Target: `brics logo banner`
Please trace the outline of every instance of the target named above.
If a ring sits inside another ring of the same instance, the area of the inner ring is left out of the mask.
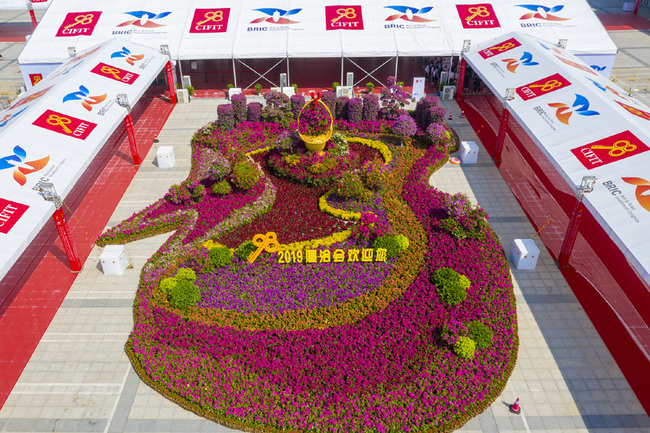
[[[363,30],[364,26],[362,14],[362,9],[360,5],[350,6],[344,6],[325,6],[326,30]]]
[[[587,98],[579,94],[575,94],[576,98],[572,106],[562,103],[549,103],[548,105],[553,108],[556,108],[556,116],[559,121],[569,126],[569,120],[573,113],[583,116],[592,116],[599,115],[599,112],[589,109],[590,104]]]
[[[635,196],[640,206],[642,206],[646,211],[650,212],[650,181],[641,178],[633,177],[623,177],[622,180],[628,184],[636,186],[635,192]]]
[[[139,74],[134,73],[115,67],[100,62],[100,63],[91,70],[91,72],[101,76],[115,80],[129,85],[133,84],[139,76]]]
[[[518,19],[523,20],[528,20],[533,18],[546,21],[566,21],[571,19],[569,18],[563,18],[552,14],[561,11],[564,7],[564,5],[557,5],[550,8],[546,6],[537,4],[522,4],[516,6],[532,11],[523,15],[523,16]]]
[[[68,136],[83,140],[85,140],[97,125],[97,124],[79,119],[72,116],[67,115],[51,110],[46,110],[42,115],[33,122],[34,125],[42,128]]]
[[[172,13],[171,11],[165,12],[158,14],[146,11],[132,11],[123,13],[131,16],[137,19],[135,19],[126,21],[117,25],[116,27],[123,27],[131,25],[138,27],[145,28],[153,28],[164,27],[166,24],[158,24],[155,20],[164,18]]]
[[[456,6],[463,28],[467,29],[482,28],[497,28],[501,27],[497,17],[491,4],[471,4],[467,5],[456,5]]]
[[[58,30],[56,37],[87,36],[91,36],[102,12],[98,11],[93,11],[91,12],[84,12],[68,13],[62,24]]]
[[[0,233],[7,234],[20,219],[29,208],[29,206],[19,203],[0,198]]]
[[[630,131],[625,131],[614,135],[579,147],[571,150],[574,155],[582,164],[588,170],[612,163],[650,150],[645,144]]]
[[[571,85],[570,82],[559,74],[554,74],[547,77],[516,89],[516,93],[525,101],[547,94]]]
[[[122,50],[115,52],[111,54],[111,58],[124,58],[127,63],[133,66],[136,64],[134,63],[140,61],[146,56],[143,54],[131,54],[131,51],[125,47],[122,47]]]
[[[538,62],[534,62],[532,54],[528,52],[524,52],[522,56],[519,60],[512,58],[507,59],[503,59],[502,62],[507,62],[506,69],[512,73],[515,73],[518,66],[522,65],[525,66],[535,66],[540,64]]]
[[[230,8],[212,8],[208,9],[196,9],[192,21],[189,33],[222,33],[227,31],[230,11]]]
[[[419,15],[425,14],[433,10],[433,7],[426,7],[419,9],[413,7],[407,6],[385,6],[385,8],[392,9],[399,13],[391,15],[384,20],[387,21],[403,20],[408,22],[423,23],[429,22],[433,22],[434,20],[425,18]]]
[[[62,99],[64,103],[69,101],[80,100],[83,107],[88,111],[92,111],[92,106],[98,104],[102,102],[106,99],[107,95],[106,93],[102,95],[94,96],[90,96],[90,92],[84,85],[79,86],[79,91],[69,93]]]
[[[254,11],[260,12],[266,16],[264,16],[255,19],[250,22],[250,24],[256,24],[260,23],[265,22],[278,25],[285,25],[296,24],[300,21],[295,21],[287,17],[297,14],[303,10],[300,8],[296,9],[286,10],[275,8],[261,8],[259,9],[254,9]]]
[[[22,109],[14,113],[6,114],[4,116],[0,117],[0,128],[1,128],[7,125],[11,120],[19,115],[25,110],[28,108],[26,106]]]
[[[13,169],[13,178],[21,186],[25,185],[27,180],[26,175],[42,170],[48,163],[50,158],[49,156],[36,160],[30,161],[26,161],[27,157],[26,151],[21,146],[15,146],[11,155],[0,158],[0,171]]]
[[[522,45],[516,39],[512,38],[507,40],[486,49],[479,51],[479,55],[484,59],[487,59],[496,55],[506,52]]]

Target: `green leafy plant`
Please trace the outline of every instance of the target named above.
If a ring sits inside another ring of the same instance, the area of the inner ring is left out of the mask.
[[[408,239],[405,235],[399,234],[395,236],[395,238],[400,246],[401,251],[402,251],[406,250],[409,246],[410,244]]]
[[[210,261],[214,267],[219,268],[224,267],[232,262],[233,258],[233,253],[226,247],[217,247],[210,250],[209,254]]]
[[[458,340],[453,347],[454,352],[459,356],[466,359],[473,359],[475,354],[476,346],[475,342],[471,338],[467,337],[461,336]]]
[[[372,196],[372,192],[366,189],[363,184],[358,173],[346,172],[341,178],[337,186],[337,194],[346,199],[355,199],[361,201],[368,201]]]
[[[227,180],[222,180],[212,186],[211,190],[213,194],[224,196],[231,193],[232,192],[232,188]]]
[[[398,81],[396,84],[401,87],[404,87],[404,82],[402,81]]]
[[[381,248],[386,249],[388,258],[393,258],[398,257],[402,250],[399,243],[395,236],[389,235],[377,237],[373,243],[373,249],[379,249]]]
[[[449,305],[456,305],[465,300],[467,296],[467,290],[471,284],[468,278],[458,273],[450,268],[439,268],[430,276],[430,281],[436,286],[438,294],[445,303]]]
[[[195,89],[193,86],[186,86],[186,88],[188,92],[188,94],[190,97],[193,96]]]
[[[169,278],[164,278],[160,283],[159,287],[162,292],[165,293],[169,293],[171,289],[177,285],[178,284],[178,280],[174,277],[167,277]]]
[[[255,84],[254,88],[257,94],[260,95],[262,94],[262,90],[263,88],[261,84],[260,83],[256,83],[258,84]]]
[[[492,346],[494,339],[494,335],[492,330],[480,321],[474,321],[470,323],[468,330],[469,336],[475,341],[477,349],[484,349]]]
[[[253,243],[251,240],[246,240],[248,241],[245,241],[239,246],[235,252],[235,255],[240,258],[239,259],[243,261],[247,260],[251,253],[252,253],[257,250],[257,248]]]
[[[227,84],[226,88],[229,90],[230,89],[231,89],[235,87],[233,84]]]
[[[243,190],[248,190],[254,186],[259,180],[260,174],[253,162],[247,161],[237,163],[233,168],[232,179],[233,184],[237,187]]]
[[[204,199],[205,187],[201,184],[199,184],[192,188],[191,191],[192,200],[198,203],[202,201]]]
[[[195,271],[191,269],[187,268],[180,268],[177,272],[175,278],[179,281],[185,280],[191,282],[195,281],[197,277]]]
[[[332,88],[335,92],[337,88],[337,87],[341,85],[340,84],[339,82],[333,82],[332,84]]]
[[[171,288],[168,294],[168,300],[173,308],[184,310],[197,303],[201,298],[201,293],[199,287],[195,284],[188,280],[184,279],[179,281],[176,285]]]
[[[368,93],[372,93],[373,90],[375,86],[372,82],[368,82],[366,85],[366,87],[368,91]]]
[[[298,85],[296,84],[292,84],[291,87],[293,87],[294,91],[294,94],[297,94],[298,90]]]

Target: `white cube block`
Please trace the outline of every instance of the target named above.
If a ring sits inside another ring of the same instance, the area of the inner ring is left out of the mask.
[[[104,275],[121,275],[129,265],[129,260],[123,245],[107,245],[102,252],[100,256],[100,261]]]
[[[294,87],[290,86],[291,87],[283,87],[281,92],[290,97],[294,95],[295,94],[295,90]]]
[[[242,93],[242,92],[241,88],[229,88],[228,91],[228,99],[230,99],[233,95]]]
[[[473,141],[462,141],[460,148],[460,159],[463,164],[476,164],[478,156],[478,145]]]
[[[532,239],[515,239],[510,256],[511,261],[517,270],[531,270],[535,269],[540,251]]]
[[[635,6],[635,2],[625,2],[624,1],[622,10],[627,12],[631,12],[633,11]]]
[[[174,150],[172,146],[162,146],[157,149],[156,156],[159,169],[160,168],[169,168],[173,167],[175,163],[175,159]]]

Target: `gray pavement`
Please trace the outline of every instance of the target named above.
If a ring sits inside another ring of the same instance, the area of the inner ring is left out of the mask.
[[[124,353],[123,346],[132,328],[132,305],[142,265],[166,239],[168,234],[128,244],[127,250],[135,266],[120,276],[103,276],[98,267],[100,251],[96,249],[87,261],[0,413],[0,432],[229,432],[234,431],[205,420],[171,403],[140,381]],[[512,270],[519,320],[520,350],[517,365],[502,395],[482,414],[468,422],[461,430],[468,432],[560,432],[564,433],[605,432],[650,433],[650,420],[575,297],[541,243],[536,240],[542,252],[536,270],[529,271]],[[509,253],[514,238],[531,238],[535,231],[467,122],[459,117],[460,111],[453,100],[442,104],[455,115],[452,124],[463,140],[476,140],[480,147],[478,164],[461,166],[446,165],[432,176],[430,183],[443,191],[465,193],[475,202],[480,202],[491,216],[490,222],[500,238],[505,250]],[[161,145],[173,145],[177,160],[174,169],[159,169],[154,165],[155,147],[151,150],[109,222],[110,227],[163,195],[169,186],[185,178],[190,168],[189,138],[197,128],[214,119],[218,99],[193,99],[190,105],[177,105],[159,137]],[[616,68],[634,67],[627,57],[638,57],[641,65],[649,66],[650,56],[644,51],[650,44],[643,42],[648,33],[616,32],[613,37],[629,55],[617,58]],[[0,43],[6,62],[0,62],[0,84],[15,77],[15,60],[21,48],[21,43]],[[522,415],[510,415],[507,406],[517,397],[521,399]],[[600,9],[614,8],[618,1],[593,1],[594,6]],[[0,13],[0,23],[8,21],[4,13]]]

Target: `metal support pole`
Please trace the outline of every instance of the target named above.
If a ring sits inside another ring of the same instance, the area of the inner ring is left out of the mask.
[[[341,74],[340,85],[344,85],[344,79],[343,81],[344,73],[344,58],[342,55],[341,60]],[[337,90],[335,89],[334,89],[335,91]]]
[[[562,267],[567,266],[576,240],[581,219],[584,208],[582,201],[582,196],[581,196],[578,203],[575,208],[571,217],[563,243],[560,252],[558,261],[558,265]]]
[[[395,80],[397,83],[398,67],[399,56],[396,56],[395,73],[394,78],[395,76]]]
[[[289,57],[287,57],[287,85],[290,86],[291,86],[290,74]]]
[[[182,67],[180,58],[177,62],[179,69],[180,80],[181,84],[181,88],[184,88],[183,75]]]
[[[235,89],[237,86],[236,69],[234,56],[232,59],[233,73],[234,85]]]
[[[456,99],[458,100],[462,99],[462,94],[464,83],[465,74],[467,62],[466,61],[461,54],[461,59],[460,63],[459,72],[458,82],[456,95]]]
[[[60,207],[54,211],[53,217],[56,227],[63,245],[64,250],[69,261],[72,272],[77,273],[81,272],[83,266],[80,258],[77,252],[70,234],[69,230],[62,208]]]

